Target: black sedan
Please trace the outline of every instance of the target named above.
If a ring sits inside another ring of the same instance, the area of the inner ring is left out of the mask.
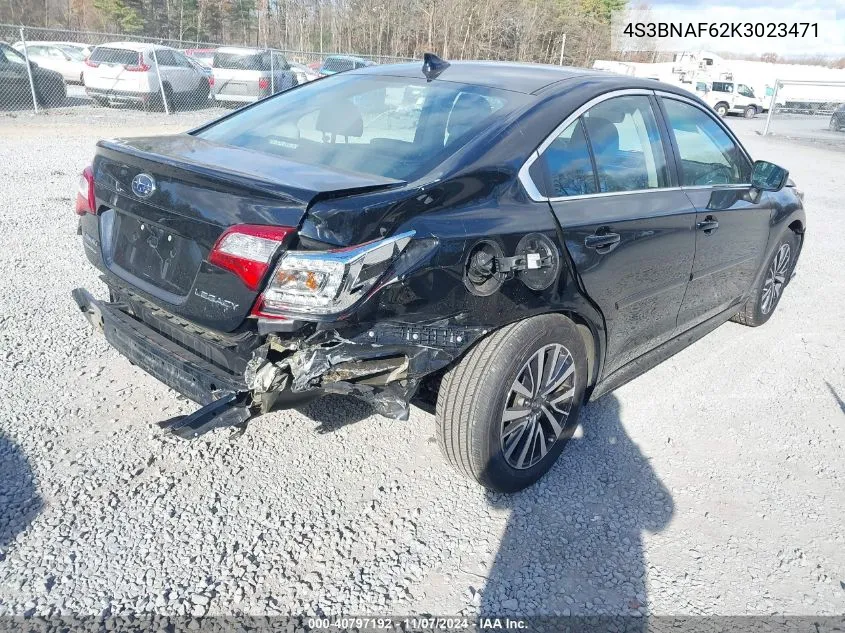
[[[66,87],[62,75],[57,72],[39,67],[36,63],[30,61],[30,72],[27,72],[26,61],[24,55],[5,43],[0,42],[0,102],[0,107],[32,107],[32,88],[30,82],[30,74],[39,105],[46,106],[60,105],[66,99]]]
[[[125,357],[202,406],[195,414],[161,424],[186,438],[220,426],[243,425],[250,416],[329,392],[358,395],[383,414],[404,419],[412,402],[436,411],[437,436],[446,457],[459,471],[494,491],[516,491],[536,481],[552,466],[577,425],[579,408],[649,369],[728,320],[756,327],[771,318],[793,273],[806,234],[802,198],[783,168],[752,157],[706,103],[671,85],[588,70],[505,63],[446,62],[428,54],[424,64],[366,67],[291,89],[184,134],[101,142],[81,181],[77,202],[83,247],[109,288],[111,302],[98,301],[81,288],[73,296],[85,315]]]

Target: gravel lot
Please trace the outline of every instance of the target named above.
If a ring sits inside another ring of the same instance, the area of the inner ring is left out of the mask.
[[[202,121],[201,111],[169,118],[134,111],[98,111],[0,117],[0,157],[7,173],[0,186],[0,370],[0,614],[106,614],[152,612],[175,614],[465,613],[534,614],[845,614],[845,357],[843,335],[845,248],[845,153],[823,144],[801,144],[756,136],[762,121],[731,120],[755,156],[782,163],[806,193],[810,234],[794,281],[769,324],[755,330],[730,323],[644,376],[585,408],[580,431],[551,473],[532,489],[513,496],[489,495],[455,475],[440,456],[430,415],[415,409],[407,422],[388,421],[353,400],[336,397],[255,419],[240,438],[221,430],[189,443],[166,438],[155,422],[196,408],[113,352],[77,312],[69,291],[80,285],[103,292],[84,256],[72,209],[78,178],[99,137],[177,131]]]

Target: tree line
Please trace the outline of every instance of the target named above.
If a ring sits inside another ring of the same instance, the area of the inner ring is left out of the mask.
[[[590,66],[595,59],[611,56],[608,24],[611,12],[625,6],[625,0],[0,0],[0,23],[14,23],[81,30],[132,34],[172,41],[269,46],[288,49],[408,57],[418,57],[427,50],[451,59],[502,59]]]

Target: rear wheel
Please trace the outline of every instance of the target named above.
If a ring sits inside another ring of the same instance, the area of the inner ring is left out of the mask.
[[[729,111],[729,107],[727,103],[718,103],[714,109],[717,114],[721,117],[726,117]]]
[[[437,439],[446,458],[458,471],[489,489],[500,492],[514,492],[533,484],[551,468],[575,429],[586,386],[587,366],[583,341],[574,324],[563,316],[552,314],[531,318],[505,327],[479,342],[461,361],[447,372],[439,389],[437,408]]]
[[[168,84],[163,84],[163,96],[161,91],[156,92],[154,100],[155,110],[174,112],[174,100],[171,86]]]
[[[774,312],[786,286],[789,282],[797,260],[800,243],[800,237],[792,231],[788,231],[776,248],[766,265],[761,278],[749,299],[740,311],[731,320],[748,326],[756,327],[766,323]]]

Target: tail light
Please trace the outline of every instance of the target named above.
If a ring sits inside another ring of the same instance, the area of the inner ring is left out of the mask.
[[[311,316],[318,317],[343,313],[368,294],[388,272],[412,240],[415,231],[409,232],[351,247],[330,251],[288,251],[281,257],[253,315],[268,317],[300,316],[306,320]]]
[[[97,68],[99,66],[99,62],[93,61],[88,57],[89,58],[85,58],[84,63],[88,66],[93,68]]]
[[[209,76],[208,79],[208,83],[210,87],[213,87],[215,83],[215,80],[213,76]]]
[[[93,171],[91,166],[87,166],[83,171],[80,178],[76,201],[75,212],[79,215],[84,215],[87,213],[96,214],[96,205],[94,191],[94,180]]]
[[[134,65],[125,65],[125,70],[133,72],[145,72],[150,70],[150,65],[146,64],[143,55],[143,53],[139,53],[139,60],[138,64]]]
[[[267,78],[262,78],[264,77],[258,79],[258,86],[260,90],[265,90],[269,88],[270,86],[270,80]]]
[[[209,263],[234,273],[252,290],[257,290],[268,270],[274,256],[287,236],[296,230],[291,227],[285,227],[254,225],[236,225],[224,231],[213,247],[208,258]]]

